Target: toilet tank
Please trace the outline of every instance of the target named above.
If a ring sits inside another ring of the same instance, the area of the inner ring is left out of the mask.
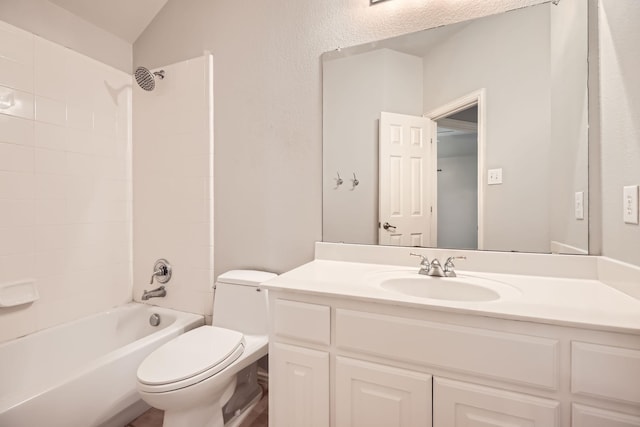
[[[245,334],[256,335],[268,335],[268,306],[267,291],[257,288],[261,283],[275,277],[276,274],[262,271],[250,270],[233,270],[222,274],[218,278],[215,285],[213,315],[212,325],[216,326],[236,330]]]

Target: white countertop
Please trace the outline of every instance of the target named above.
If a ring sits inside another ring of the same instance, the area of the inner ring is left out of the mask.
[[[261,286],[267,289],[326,296],[411,307],[512,319],[640,334],[640,301],[598,280],[579,278],[553,277],[466,271],[461,269],[456,270],[460,277],[468,276],[493,280],[501,283],[512,289],[495,301],[462,301],[440,300],[409,296],[395,291],[382,288],[374,278],[384,275],[417,273],[418,268],[403,266],[316,259],[266,282]]]

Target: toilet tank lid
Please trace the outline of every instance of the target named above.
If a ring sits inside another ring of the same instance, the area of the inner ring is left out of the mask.
[[[252,286],[257,286],[261,283],[278,276],[276,274],[268,272],[253,270],[231,270],[218,276],[217,282],[221,283],[236,284]]]

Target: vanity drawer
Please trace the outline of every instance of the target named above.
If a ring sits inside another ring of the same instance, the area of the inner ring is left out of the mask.
[[[288,338],[326,346],[330,345],[330,307],[323,305],[305,303],[281,299],[276,299],[273,307],[274,313],[274,332],[277,337]]]
[[[558,388],[559,344],[558,340],[482,329],[348,310],[336,309],[336,346],[340,349],[362,352],[373,355],[421,365],[433,366],[554,390]]]
[[[640,350],[609,346],[580,342],[572,342],[571,349],[571,388],[573,393],[607,398],[625,402],[640,404]]]

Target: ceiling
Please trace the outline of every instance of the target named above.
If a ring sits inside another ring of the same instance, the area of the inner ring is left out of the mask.
[[[118,37],[132,44],[149,24],[166,3],[169,0],[53,0],[49,0],[53,3]]]

